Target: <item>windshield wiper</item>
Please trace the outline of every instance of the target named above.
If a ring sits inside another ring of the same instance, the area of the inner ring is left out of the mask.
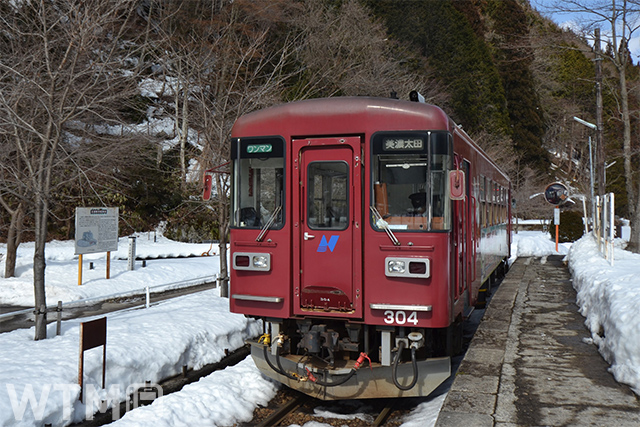
[[[374,215],[375,221],[376,226],[383,229],[389,237],[392,242],[395,246],[399,246],[400,244],[399,240],[396,237],[389,227],[388,223],[383,219],[381,215],[378,211],[374,206],[370,205],[370,209]]]
[[[256,242],[261,242],[269,229],[272,226],[281,210],[282,206],[280,204],[274,211],[265,224],[256,239]]]

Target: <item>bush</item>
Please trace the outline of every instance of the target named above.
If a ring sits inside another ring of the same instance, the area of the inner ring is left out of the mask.
[[[577,211],[561,211],[560,216],[559,232],[558,241],[561,242],[574,242],[583,236],[584,232],[583,215]],[[555,240],[555,225],[551,223],[550,230],[551,237]]]

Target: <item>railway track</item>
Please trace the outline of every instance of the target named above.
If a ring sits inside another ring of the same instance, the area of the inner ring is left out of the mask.
[[[430,401],[432,397],[330,401],[324,401],[316,399],[286,387],[282,388],[266,407],[256,409],[252,421],[242,425],[248,427],[287,426],[294,424],[303,425],[310,421],[336,426],[358,427],[363,426],[399,426],[403,424],[403,419],[422,403]],[[453,358],[452,363],[452,378],[440,386],[432,395],[438,395],[448,390],[458,367],[480,322],[485,310],[481,308],[474,311],[471,315],[469,321],[465,323],[463,353]],[[500,280],[492,286],[492,290],[499,286]],[[487,303],[492,299],[489,294]]]
[[[253,420],[242,426],[263,427],[296,425],[303,425],[311,421],[329,425],[354,427],[367,426],[398,426],[402,424],[402,418],[421,402],[428,398],[412,399],[375,399],[371,400],[323,401],[298,392],[289,388],[283,387],[274,398],[267,407],[255,409]]]

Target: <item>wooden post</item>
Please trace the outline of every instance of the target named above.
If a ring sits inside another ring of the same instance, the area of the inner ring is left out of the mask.
[[[61,327],[62,307],[62,301],[58,301],[57,308],[57,319],[56,334],[58,337],[61,333]]]
[[[78,286],[81,286],[82,284],[82,271],[83,265],[82,267],[83,259],[83,255],[79,253],[78,275]]]
[[[110,251],[107,251],[106,262],[106,279],[109,279],[110,277]]]

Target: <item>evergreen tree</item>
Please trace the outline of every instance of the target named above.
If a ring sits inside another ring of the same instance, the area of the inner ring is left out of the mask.
[[[483,130],[493,133],[509,135],[511,128],[504,88],[498,71],[492,60],[489,48],[482,38],[476,36],[474,29],[465,16],[454,7],[454,2],[434,0],[397,1],[383,0],[369,0],[368,2],[375,14],[385,20],[391,37],[410,43],[420,50],[434,70],[436,76],[444,85],[450,94],[449,112],[456,122],[464,126],[467,131],[476,132]]]
[[[543,115],[536,89],[531,67],[533,60],[533,52],[529,40],[529,27],[527,14],[515,0],[492,0],[484,3],[486,8],[485,12],[493,26],[487,30],[492,35],[490,42],[493,47],[494,60],[501,76],[506,96],[509,115],[513,129],[513,142],[516,152],[520,154],[524,163],[539,170],[544,172],[548,170],[550,163],[548,152],[543,145],[544,128]]]

